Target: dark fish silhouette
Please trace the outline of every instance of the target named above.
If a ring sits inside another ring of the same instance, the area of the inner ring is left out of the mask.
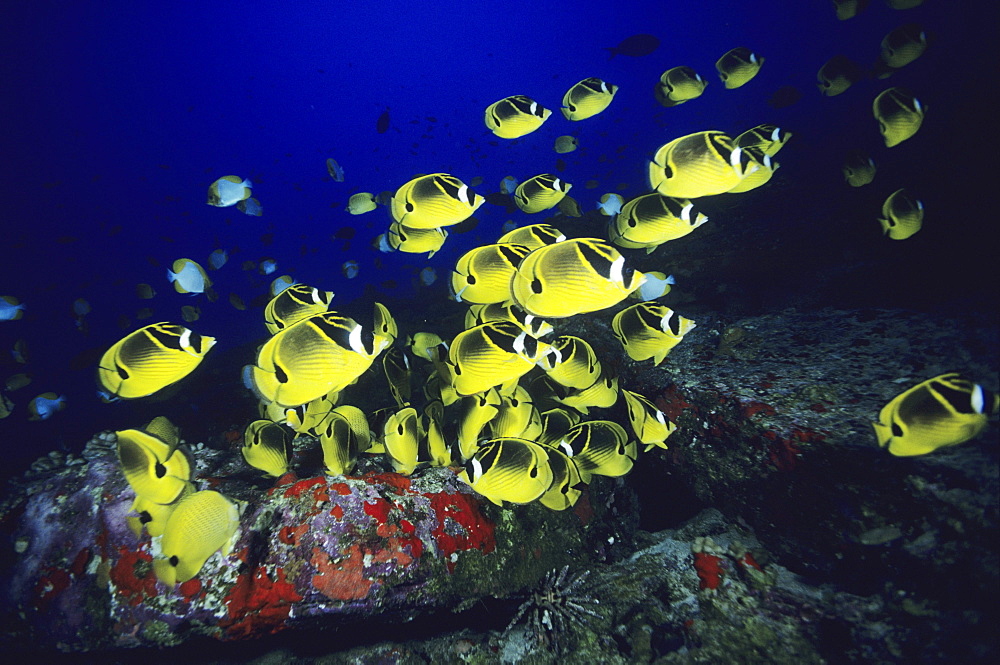
[[[659,46],[660,40],[653,35],[645,34],[637,34],[629,37],[620,42],[616,47],[605,47],[609,52],[609,60],[614,58],[617,55],[624,55],[634,57],[639,57],[648,55],[655,51]]]
[[[390,123],[389,109],[388,107],[378,118],[376,126],[377,132],[381,134],[386,132],[388,130]]]
[[[795,86],[787,85],[779,88],[771,95],[767,102],[770,107],[776,109],[785,108],[793,105],[799,101],[801,97],[801,92]]]

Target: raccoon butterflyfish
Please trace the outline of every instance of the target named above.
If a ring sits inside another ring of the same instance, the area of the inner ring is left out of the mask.
[[[443,245],[448,236],[448,231],[443,228],[418,229],[405,226],[397,222],[392,222],[386,235],[386,240],[391,249],[402,252],[418,254],[426,252],[429,260]]]
[[[144,529],[151,537],[157,537],[163,535],[166,523],[176,507],[183,498],[195,491],[193,484],[187,483],[178,498],[168,504],[159,504],[137,494],[130,508],[129,515],[126,515],[126,523],[137,538],[141,538]]]
[[[354,215],[360,215],[376,209],[377,205],[374,195],[367,192],[359,192],[350,196],[345,210]]]
[[[554,149],[556,153],[564,154],[572,152],[576,150],[578,146],[578,140],[572,136],[564,135],[556,138],[554,145]]]
[[[670,352],[696,324],[667,307],[654,302],[640,302],[619,312],[612,321],[612,330],[632,360],[643,361],[652,358],[655,366],[660,364]]]
[[[434,173],[417,177],[404,184],[396,191],[391,200],[390,207],[393,219],[403,225],[415,229],[431,229],[458,224],[472,215],[483,203],[485,199],[474,192],[460,180],[454,176],[443,173]]]
[[[898,240],[909,238],[921,229],[924,215],[924,205],[903,188],[898,190],[889,196],[883,204],[882,211],[882,216],[879,220],[884,234],[893,239]]]
[[[758,168],[757,164],[737,146],[729,136],[720,131],[703,131],[677,138],[660,147],[649,165],[649,180],[652,189],[665,196],[681,198],[694,198],[727,192],[739,183],[745,176]]]
[[[600,213],[605,216],[613,216],[619,213],[624,203],[624,199],[619,195],[615,193],[605,193],[596,205]]]
[[[331,476],[350,474],[356,465],[357,459],[362,450],[362,442],[358,440],[357,433],[351,426],[350,420],[342,414],[337,412],[331,412],[323,421],[317,431],[323,454],[325,473]],[[365,442],[364,450],[369,446]]]
[[[25,306],[18,298],[11,296],[0,296],[0,321],[11,321],[23,318]]]
[[[612,243],[620,247],[631,249],[644,248],[649,254],[663,243],[686,236],[699,226],[707,222],[709,218],[704,214],[694,210],[693,204],[688,200],[663,196],[655,192],[628,201],[619,213],[609,221],[609,238]]]
[[[539,364],[549,378],[565,387],[583,390],[595,384],[601,376],[602,370],[601,365],[591,345],[582,338],[562,334],[551,341],[552,351]]]
[[[735,146],[743,149],[758,148],[762,153],[774,157],[794,134],[771,124],[761,124],[738,135],[733,141]]]
[[[869,0],[833,0],[837,18],[840,20],[846,20],[854,17],[867,6]]]
[[[336,182],[344,182],[344,169],[332,158],[327,158],[326,163],[327,171],[331,178]]]
[[[288,472],[292,454],[292,447],[286,430],[280,425],[268,420],[257,420],[250,423],[245,429],[243,443],[241,450],[244,458],[249,465],[263,472],[267,477],[279,477]]]
[[[512,297],[510,285],[512,277],[520,263],[532,250],[526,246],[507,243],[498,243],[474,248],[459,258],[451,275],[451,290],[455,301],[477,304],[489,304],[510,301]]]
[[[226,207],[231,206],[251,196],[253,186],[250,180],[241,178],[237,176],[224,176],[211,184],[208,189],[207,204],[218,207]]]
[[[663,73],[654,88],[654,94],[658,102],[665,107],[671,107],[701,96],[709,82],[704,79],[691,68],[686,66],[678,66],[667,70]]]
[[[109,398],[132,399],[151,395],[185,377],[197,367],[216,341],[213,337],[203,336],[182,326],[166,322],[160,322],[145,326],[125,336],[106,351],[98,364],[98,381]]]
[[[32,382],[32,378],[30,374],[21,372],[23,373],[17,373],[10,376],[5,381],[4,386],[7,391],[14,391],[26,386]]]
[[[632,429],[639,443],[646,446],[644,452],[648,452],[654,447],[668,448],[665,441],[676,429],[676,425],[667,419],[664,413],[649,399],[637,393],[623,388],[621,392],[625,399],[629,418]]]
[[[515,95],[497,101],[486,108],[484,116],[484,121],[487,128],[500,138],[512,139],[520,137],[535,131],[548,119],[552,112],[527,96]]]
[[[630,298],[641,301],[652,301],[664,296],[670,292],[672,287],[675,283],[674,275],[667,275],[659,271],[651,271],[645,273],[646,279],[642,286],[638,289],[630,294]]]
[[[249,216],[262,216],[262,207],[259,200],[253,197],[251,197],[244,200],[237,202],[236,206],[238,210]]]
[[[506,501],[518,504],[524,504],[536,500],[551,487],[553,476],[546,451],[537,443],[515,438],[499,438],[486,441],[465,465],[458,478],[471,486],[473,490],[500,506]]]
[[[185,258],[174,260],[171,270],[167,270],[167,279],[171,282],[178,293],[185,294],[194,294],[203,293],[212,283],[203,268],[195,261]]]
[[[566,196],[572,185],[551,174],[540,174],[521,183],[516,189],[514,195],[514,201],[518,208],[527,213],[534,213],[554,207]]]
[[[415,356],[433,362],[439,362],[443,360],[447,353],[448,345],[444,342],[440,336],[435,333],[425,332],[417,332],[407,337],[407,346]]]
[[[781,165],[773,160],[771,156],[765,153],[757,147],[744,148],[744,152],[753,158],[758,167],[754,172],[750,173],[739,182],[736,186],[729,190],[729,193],[743,193],[760,187],[769,182],[774,173]]]
[[[927,46],[926,34],[921,26],[915,23],[910,23],[900,26],[889,33],[882,39],[880,58],[882,63],[891,69],[883,75],[878,77],[883,78],[894,70],[901,68],[911,63],[923,54]]]
[[[295,285],[297,282],[289,275],[283,275],[271,281],[269,288],[269,292],[272,298],[276,296],[289,287]]]
[[[548,224],[540,223],[517,228],[508,231],[498,239],[496,243],[507,243],[523,245],[532,250],[566,240],[566,236],[558,229]]]
[[[759,71],[765,59],[745,47],[737,47],[724,54],[716,63],[716,68],[726,89],[738,88],[750,81]]]
[[[860,150],[852,150],[846,155],[842,170],[846,182],[853,187],[860,187],[868,184],[872,182],[876,173],[876,164],[866,151]]]
[[[52,392],[44,392],[28,402],[29,421],[39,421],[48,419],[57,412],[65,409],[66,403],[66,397]]]
[[[821,66],[817,74],[817,87],[823,96],[835,96],[843,93],[852,85],[862,78],[862,71],[858,65],[845,56],[839,54],[834,56]]]
[[[589,414],[589,409],[593,407],[600,408],[608,408],[614,405],[618,397],[618,377],[611,374],[607,368],[603,368],[600,378],[591,386],[583,389],[568,389],[563,396],[557,395],[553,396],[553,401],[576,410],[584,414]]]
[[[631,441],[623,427],[613,421],[599,420],[590,420],[574,425],[558,443],[557,447],[562,450],[576,462],[583,482],[590,484],[592,474],[616,477],[628,474],[637,458],[637,445],[635,441]]]
[[[168,504],[176,500],[189,484],[191,473],[191,464],[185,452],[155,435],[142,430],[130,429],[116,432],[117,442],[117,455],[122,472],[130,486],[137,495],[159,504]]]
[[[452,447],[443,432],[442,425],[444,418],[444,404],[439,400],[432,400],[425,405],[421,420],[421,426],[424,433],[426,449],[430,465],[437,467],[446,467],[455,465],[452,453]]]
[[[273,404],[267,404],[269,417],[271,413],[271,407],[277,407],[276,411],[279,415],[278,419],[268,418],[277,422],[283,422],[298,434],[306,434],[314,436],[318,436],[319,429],[327,417],[336,407],[340,399],[341,392],[332,391],[305,404],[290,408],[283,407]]]
[[[186,305],[181,308],[182,319],[188,323],[196,321],[200,318],[201,310],[197,306]]]
[[[542,434],[536,439],[539,443],[550,445],[556,445],[572,427],[580,422],[580,414],[576,410],[560,408],[552,408],[541,413],[540,417],[542,424]]]
[[[156,293],[152,286],[146,283],[138,283],[135,290],[137,296],[141,299],[151,299],[155,297]]]
[[[457,433],[458,451],[462,461],[466,461],[472,457],[478,448],[481,432],[485,426],[497,416],[502,399],[498,392],[492,388],[479,393],[462,397],[459,403],[459,411]]]
[[[182,499],[168,519],[160,543],[160,556],[153,560],[154,571],[159,581],[171,587],[176,584],[185,582],[197,576],[207,559],[218,550],[222,549],[223,556],[228,556],[239,528],[240,510],[236,503],[219,493],[211,490],[204,490],[190,494]]]
[[[484,305],[472,305],[466,313],[465,327],[470,328],[489,321],[509,321],[513,322],[530,335],[539,338],[553,331],[553,326],[546,321],[525,312],[515,305],[508,303],[495,303]]]
[[[927,454],[940,448],[959,444],[978,436],[987,426],[989,417],[995,416],[1000,408],[1000,396],[962,377],[957,373],[946,373],[924,381],[908,389],[894,398],[880,411],[879,418],[873,425],[879,445],[895,456],[911,456]]]
[[[382,364],[391,394],[396,403],[401,408],[408,404],[411,397],[410,377],[411,373],[409,360],[405,352],[401,349],[389,346],[382,357]]]
[[[878,122],[880,131],[887,147],[893,147],[915,135],[922,123],[926,111],[919,101],[907,90],[897,87],[893,87],[884,91],[877,96],[873,103],[873,114]]]
[[[346,404],[335,407],[334,412],[346,419],[357,441],[358,448],[360,452],[364,452],[369,449],[371,442],[371,433],[367,416],[361,409],[355,406]]]
[[[523,259],[511,282],[512,292],[517,305],[529,313],[542,318],[562,318],[606,308],[618,303],[641,285],[644,278],[641,272],[625,265],[625,258],[607,242],[593,238],[577,238],[536,249]]]
[[[501,403],[497,407],[498,413],[489,423],[492,438],[514,437],[534,441],[542,432],[542,425],[540,415],[534,404],[531,396],[525,388],[518,385],[510,395],[501,395]]]
[[[608,107],[618,90],[618,86],[604,81],[598,78],[590,77],[579,82],[570,88],[565,94],[562,101],[562,113],[568,120],[577,121],[591,117],[603,111]]]
[[[527,334],[515,323],[504,321],[491,321],[460,332],[453,340],[449,351],[447,364],[450,374],[450,383],[460,396],[471,395],[501,384],[506,388],[533,368],[540,359],[550,352],[550,346]]]
[[[390,415],[383,427],[383,440],[386,453],[395,472],[404,475],[410,475],[422,464],[429,461],[429,457],[422,448],[423,435],[418,414],[413,407],[406,407]]]
[[[398,327],[396,322],[391,313],[386,306],[379,302],[375,302],[373,314],[373,332],[376,344],[381,347],[389,346],[394,343],[398,336]]]
[[[333,292],[320,290],[314,287],[304,284],[293,284],[284,289],[268,301],[264,311],[264,321],[269,333],[273,335],[309,317],[326,312],[334,296]]]
[[[553,447],[541,445],[547,455],[553,478],[550,488],[538,499],[540,503],[550,509],[558,511],[569,509],[575,505],[579,498],[585,485],[577,463],[573,459],[560,449]]]
[[[366,330],[354,320],[334,312],[326,312],[308,318],[275,334],[259,349],[256,364],[245,367],[245,378],[259,398],[291,407],[301,405],[332,391],[342,391],[368,369],[374,359],[388,343],[387,339]]]

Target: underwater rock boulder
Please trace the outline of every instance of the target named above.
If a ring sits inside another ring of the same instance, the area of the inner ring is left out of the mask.
[[[0,525],[7,544],[1,576],[5,601],[3,643],[10,643],[15,635],[45,636],[44,644],[69,652],[108,648],[173,645],[199,633],[223,640],[245,639],[293,627],[377,617],[383,621],[401,621],[435,608],[451,608],[489,596],[502,597],[536,583],[551,567],[564,563],[586,528],[575,512],[555,513],[537,504],[499,509],[476,494],[447,468],[430,469],[412,477],[377,472],[348,476],[279,479],[273,486],[242,471],[231,475],[233,453],[200,447],[196,452],[199,484],[245,503],[237,539],[229,555],[213,554],[195,578],[171,588],[158,581],[152,566],[155,545],[147,534],[137,537],[125,522],[135,496],[120,472],[113,448],[113,434],[106,433],[89,443],[82,460],[36,468],[0,506]]]

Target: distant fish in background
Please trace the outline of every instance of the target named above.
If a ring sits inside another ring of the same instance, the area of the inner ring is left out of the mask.
[[[63,394],[58,396],[53,392],[47,392],[39,395],[32,399],[28,405],[29,416],[28,420],[33,421],[47,420],[58,411],[64,410],[66,403],[66,398]]]
[[[558,153],[563,154],[575,151],[579,145],[576,137],[566,135],[557,137],[554,144],[554,150]]]
[[[716,68],[724,85],[728,89],[734,89],[743,86],[756,76],[764,63],[765,59],[745,47],[736,47],[724,54],[716,63]]]
[[[779,88],[768,98],[767,103],[770,108],[777,109],[786,108],[795,104],[800,100],[802,95],[798,88],[792,85],[786,85]]]
[[[847,20],[854,17],[868,6],[868,0],[833,0],[833,4],[835,9],[838,20]]]
[[[203,293],[212,283],[208,278],[203,268],[196,262],[186,258],[182,258],[174,261],[172,265],[172,270],[168,269],[167,278],[173,284],[176,291],[182,294],[194,294]]]
[[[342,167],[332,158],[328,158],[326,161],[326,165],[328,173],[335,182],[344,182],[344,172]]]
[[[19,301],[16,297],[10,296],[0,296],[0,321],[9,321],[18,320],[23,317],[25,305]]]
[[[0,419],[8,417],[12,412],[15,406],[13,402],[5,395],[0,394]]]
[[[885,36],[881,43],[880,58],[873,69],[874,76],[881,79],[887,78],[899,69],[911,63],[923,54],[927,47],[928,42],[926,34],[921,25],[914,23],[909,23],[896,28]]]
[[[371,193],[365,192],[361,192],[355,194],[350,197],[346,210],[353,215],[358,215],[366,213],[376,209],[377,205],[374,197]]]
[[[425,286],[431,286],[437,279],[437,275],[436,270],[432,267],[425,267],[420,271],[419,276],[420,282]]]
[[[216,207],[226,207],[231,206],[251,196],[252,184],[248,179],[242,179],[238,176],[224,176],[211,184],[208,189],[207,204]]]
[[[83,298],[77,298],[73,304],[73,314],[78,317],[83,317],[91,312],[91,307],[88,301]]]
[[[30,384],[32,380],[31,376],[26,373],[18,373],[12,375],[5,380],[5,389],[8,391],[14,391]]]
[[[239,295],[235,293],[229,293],[229,301],[232,306],[239,311],[243,311],[247,309],[246,305]]]
[[[360,268],[358,262],[354,260],[348,260],[343,263],[341,267],[342,274],[348,279],[353,279],[358,276]]]
[[[272,258],[265,258],[260,261],[258,265],[258,269],[261,275],[269,275],[273,273],[276,269],[277,265],[276,261]]]
[[[17,340],[16,340],[11,351],[12,358],[19,364],[27,364],[29,357],[26,341],[22,338]]]
[[[156,293],[152,286],[146,283],[138,283],[135,290],[137,296],[141,299],[151,299],[155,297]]]
[[[384,134],[388,130],[390,125],[390,121],[389,108],[387,107],[378,118],[376,124],[376,129],[378,134]]]
[[[922,202],[914,197],[903,188],[896,191],[887,198],[883,205],[882,211],[883,217],[879,219],[884,234],[892,239],[899,240],[908,238],[916,233],[921,229],[924,216],[924,206]]]
[[[250,216],[262,216],[262,207],[259,201],[255,198],[252,197],[245,200],[239,201],[236,205],[237,209]]]
[[[517,179],[512,176],[506,176],[501,180],[500,185],[500,191],[505,194],[513,194],[519,182]]]
[[[845,56],[839,54],[834,56],[821,66],[817,74],[817,86],[823,96],[835,96],[844,92],[863,77],[861,69],[857,64]]]
[[[224,266],[228,259],[228,252],[224,249],[216,249],[209,255],[208,262],[210,269],[217,270]]]
[[[630,36],[623,40],[614,47],[604,47],[609,53],[609,61],[618,55],[622,55],[632,57],[640,57],[648,55],[656,51],[660,44],[660,40],[656,37],[652,35],[643,33]]]
[[[853,187],[858,187],[866,185],[873,181],[876,171],[876,166],[874,161],[864,150],[851,150],[846,157],[842,170],[845,179],[848,184]]]
[[[899,87],[893,87],[884,91],[877,96],[873,103],[873,114],[878,122],[880,131],[887,147],[893,147],[914,136],[922,124],[925,113],[925,109],[920,102],[909,91]]]
[[[185,322],[193,322],[199,320],[201,310],[197,307],[189,305],[186,305],[181,308],[182,312],[182,317]]]
[[[290,286],[297,284],[290,275],[283,275],[274,279],[271,284],[269,290],[272,297],[277,295]]]

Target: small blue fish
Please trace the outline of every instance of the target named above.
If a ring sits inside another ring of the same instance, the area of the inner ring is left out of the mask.
[[[503,235],[504,234],[508,233],[519,227],[518,224],[513,220],[507,220],[502,226],[501,230]]]
[[[519,182],[518,180],[511,176],[505,176],[501,181],[500,186],[500,190],[505,194],[513,194]]]
[[[29,402],[28,409],[30,414],[28,419],[34,421],[45,420],[49,418],[56,412],[65,408],[66,397],[63,395],[56,396],[54,392],[46,392],[36,397]]]
[[[348,279],[354,279],[359,273],[360,268],[358,262],[354,260],[347,260],[342,266],[342,274]]]
[[[23,312],[25,305],[16,298],[11,296],[0,296],[0,321],[8,321],[17,320],[23,317]]]
[[[275,260],[270,258],[262,260],[259,264],[259,270],[261,274],[265,275],[269,275],[273,273],[276,269],[277,265]]]
[[[272,297],[277,295],[290,286],[296,283],[290,275],[283,275],[273,280],[270,286],[270,292]]]
[[[210,254],[208,262],[212,269],[217,270],[224,266],[228,259],[228,254],[226,249],[216,249]]]
[[[602,196],[601,200],[597,203],[597,207],[604,216],[612,216],[621,212],[621,208],[624,202],[622,197],[620,195],[613,193],[607,193]]]
[[[333,159],[329,157],[326,162],[328,172],[332,179],[337,182],[344,182],[344,172],[342,167]]]
[[[429,286],[433,284],[437,279],[437,275],[436,270],[432,267],[426,267],[421,270],[420,275],[420,279],[421,283],[425,286]]]
[[[262,207],[259,201],[255,198],[252,197],[238,202],[235,207],[249,216],[262,216]]]

